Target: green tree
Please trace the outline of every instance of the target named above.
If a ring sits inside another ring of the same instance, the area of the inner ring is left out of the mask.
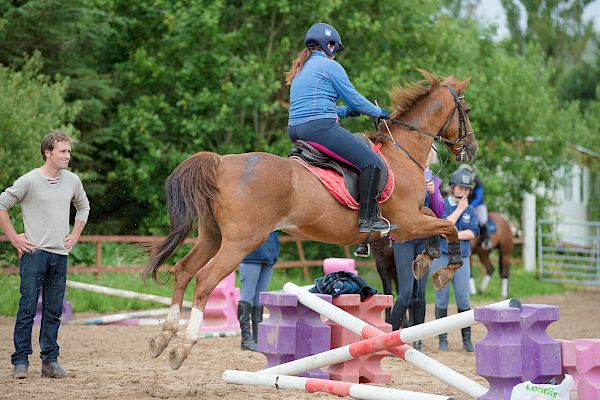
[[[51,129],[63,129],[76,138],[76,131],[71,124],[78,110],[78,106],[67,104],[64,98],[67,82],[52,83],[49,78],[39,73],[41,65],[39,54],[28,60],[20,71],[16,71],[0,66],[0,132],[2,132],[2,144],[0,148],[0,191],[12,185],[13,181],[21,175],[42,164],[42,160],[40,152],[40,143],[43,136]],[[0,264],[16,265],[16,253],[9,243],[0,243]],[[18,230],[22,230],[22,223],[18,206],[11,214],[13,223]]]

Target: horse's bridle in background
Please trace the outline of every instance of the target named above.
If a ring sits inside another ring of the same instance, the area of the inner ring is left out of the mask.
[[[459,151],[461,159],[464,159],[464,154],[466,153],[468,145],[466,141],[470,136],[475,135],[473,130],[467,132],[466,119],[466,114],[463,109],[461,102],[461,100],[465,100],[463,95],[459,96],[454,88],[450,85],[443,85],[448,88],[454,99],[455,105],[446,120],[444,124],[437,134],[430,132],[406,123],[397,119],[389,119],[392,123],[403,126],[411,131],[417,132],[433,138],[437,142],[442,143],[448,146],[454,146],[460,143]],[[442,136],[448,127],[457,109],[459,113],[459,137],[454,141],[448,140]],[[424,167],[405,149],[394,141],[395,146],[404,151],[424,172]]]

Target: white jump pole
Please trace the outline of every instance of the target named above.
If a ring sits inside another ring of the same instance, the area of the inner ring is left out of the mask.
[[[466,312],[398,331],[396,333],[400,332],[401,345],[396,348],[388,348],[387,350],[397,355],[413,365],[429,373],[442,381],[474,398],[480,397],[487,392],[487,388],[416,350],[405,343],[440,334],[451,330],[473,325],[475,322],[473,309],[469,312]],[[284,292],[296,294],[300,303],[341,325],[364,338],[372,338],[384,334],[382,331],[309,292],[292,283],[288,283],[283,288]],[[276,367],[265,370],[274,373],[279,373],[295,375],[311,370],[311,368],[301,371],[285,369],[285,372],[281,370],[270,371]],[[497,303],[492,306],[520,306],[520,302],[514,298]]]
[[[255,372],[231,370],[226,370],[223,374],[223,380],[227,383],[273,387],[280,389],[292,389],[303,390],[311,393],[316,392],[320,392],[332,394],[339,396],[347,396],[364,400],[452,400],[452,397],[423,393],[402,390],[347,382],[329,380],[270,374]]]
[[[111,295],[119,297],[149,301],[150,301],[162,304],[171,305],[171,299],[167,297],[131,291],[106,287],[102,286],[67,280],[66,283],[67,287],[85,290],[97,293]],[[189,301],[183,301],[183,308],[191,308],[193,303]]]
[[[74,320],[68,321],[67,324],[82,325],[99,325],[118,322],[129,319],[141,318],[143,317],[162,316],[167,315],[170,309],[168,308],[161,308],[163,309],[144,310],[126,313],[122,313],[93,318]]]

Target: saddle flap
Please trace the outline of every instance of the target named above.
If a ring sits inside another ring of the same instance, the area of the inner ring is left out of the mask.
[[[316,167],[334,170],[342,176],[346,187],[349,193],[355,201],[359,202],[359,192],[358,188],[359,172],[353,167],[338,161],[321,152],[306,142],[301,140],[296,140],[294,143],[295,147],[291,151],[289,158],[298,158],[308,164]],[[381,171],[378,183],[378,192],[382,194],[388,181],[388,171],[386,167],[385,169]],[[367,141],[366,136],[362,135]]]

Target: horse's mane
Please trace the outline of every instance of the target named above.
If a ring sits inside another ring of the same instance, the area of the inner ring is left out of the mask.
[[[389,93],[390,99],[394,105],[390,118],[395,119],[399,119],[406,114],[422,99],[429,94],[435,89],[440,86],[449,84],[456,85],[458,81],[453,76],[441,77],[422,69],[417,69],[426,79],[404,85],[398,85],[392,88]],[[389,139],[387,132],[379,128],[377,132],[372,132],[368,133],[369,139],[376,143],[385,141]]]

